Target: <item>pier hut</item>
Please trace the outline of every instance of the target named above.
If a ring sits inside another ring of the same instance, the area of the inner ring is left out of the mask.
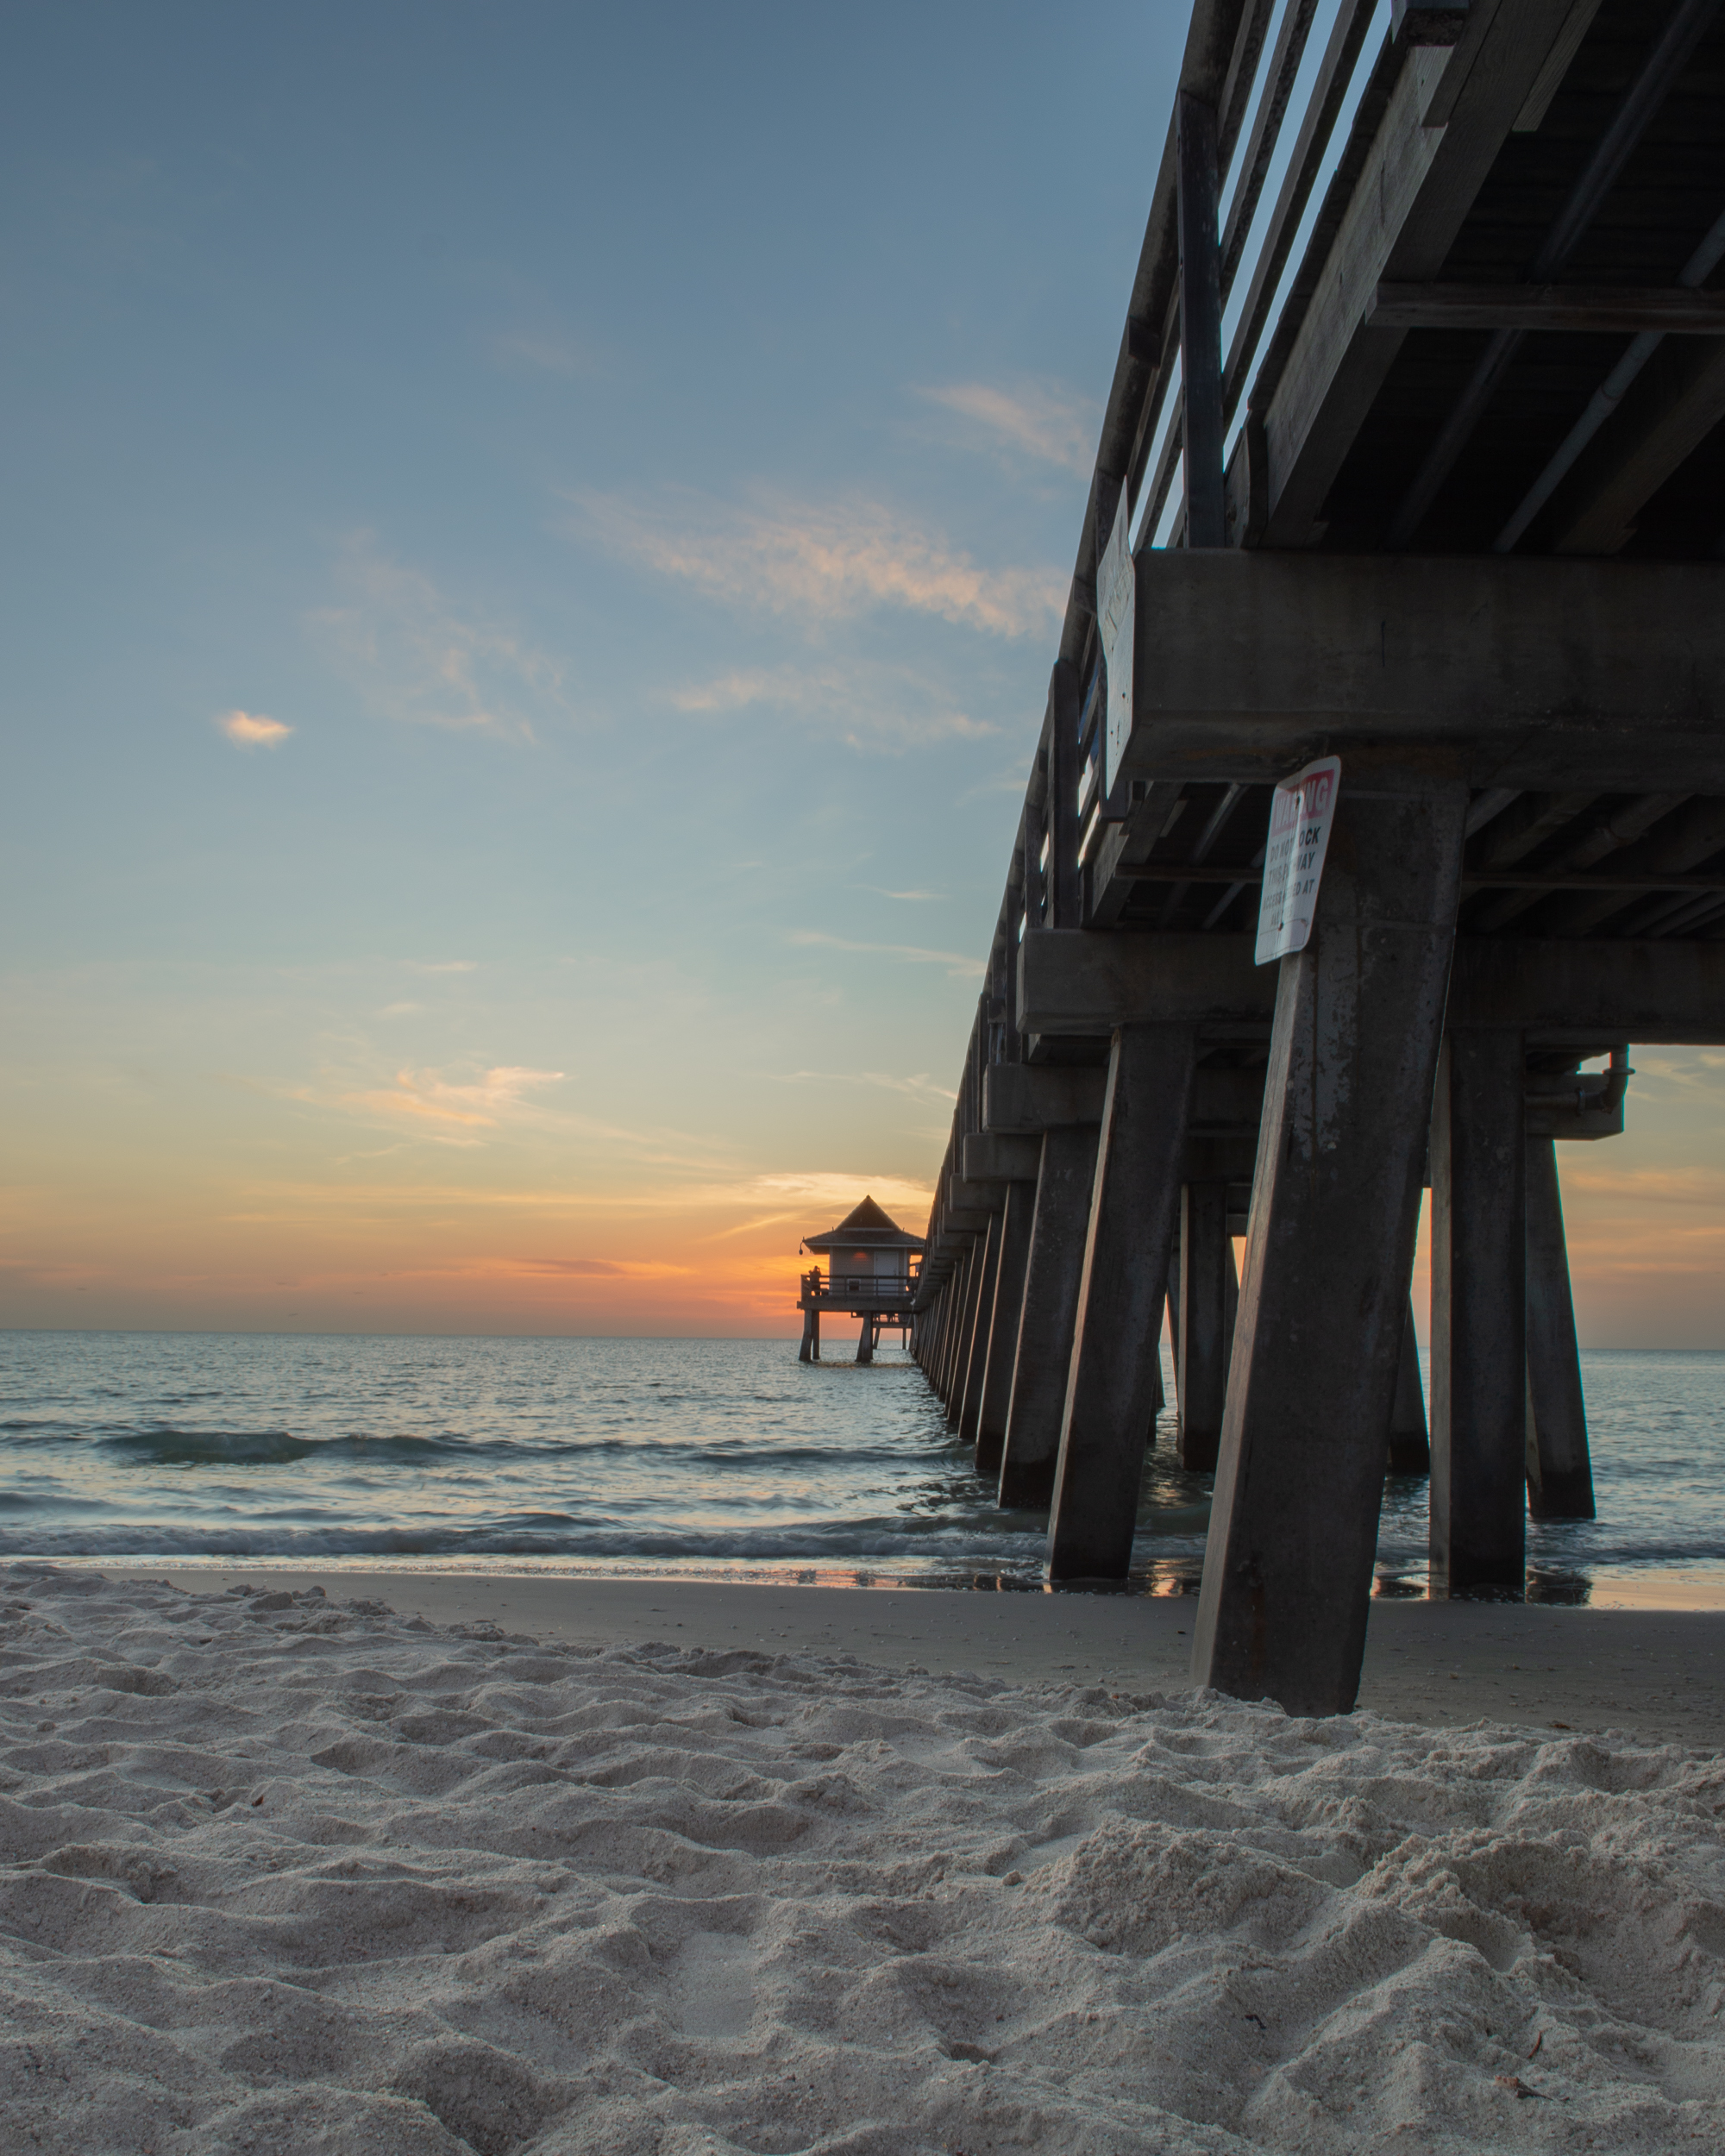
[[[1554,1146],[1622,1130],[1631,1044],[1725,1043],[1725,9],[1716,0],[1196,1],[1157,166],[1044,707],[1027,729],[1028,770],[928,1229],[911,1348],[1005,1505],[1045,1507],[1051,1581],[1124,1577],[1152,1418],[1164,1311],[1174,1307],[1182,1459],[1216,1476],[1191,1665],[1195,1682],[1314,1715],[1352,1708],[1363,1655],[1385,1467],[1429,1473],[1432,1592],[1523,1591],[1527,1517],[1590,1517],[1593,1496]],[[1411,1343],[1408,1296],[1421,1188],[1433,1217],[1430,1432]]]
[[[860,1317],[861,1324],[856,1361],[869,1364],[881,1331],[889,1327],[907,1333],[918,1288],[924,1239],[902,1230],[869,1195],[832,1230],[804,1237],[801,1247],[814,1257],[827,1259],[825,1273],[817,1265],[800,1277],[798,1307],[805,1313],[800,1361],[820,1360],[820,1322],[822,1312]]]

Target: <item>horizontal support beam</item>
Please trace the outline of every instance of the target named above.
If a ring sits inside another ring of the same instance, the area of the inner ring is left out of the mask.
[[[1446,1022],[1450,1028],[1501,1027],[1597,1053],[1618,1043],[1725,1044],[1725,943],[1462,937],[1457,943]],[[1245,935],[1095,933],[1046,931],[1026,937],[1019,953],[1019,1019],[1026,1033],[1101,1037],[1124,1023],[1194,1025],[1213,1038],[1266,1038],[1274,1007],[1279,968],[1252,965],[1253,938]]]
[[[950,1238],[963,1237],[968,1238],[984,1234],[993,1213],[990,1210],[957,1208],[949,1210],[940,1216],[935,1239],[935,1245],[943,1250],[950,1250]]]
[[[1046,1128],[1101,1123],[1107,1075],[1103,1070],[1048,1068],[1017,1063],[989,1066],[984,1073],[982,1119],[985,1130],[991,1133],[1038,1134]]]
[[[1560,893],[1620,892],[1626,893],[1671,892],[1725,892],[1725,875],[1679,874],[1640,875],[1609,870],[1561,874],[1485,869],[1462,876],[1461,887],[1465,893],[1487,890],[1519,890]],[[1165,885],[1192,884],[1245,889],[1261,887],[1261,869],[1251,864],[1220,865],[1208,862],[1196,866],[1165,862],[1152,863],[1118,862],[1111,874],[1128,881]]]
[[[1402,330],[1421,329],[1634,334],[1648,331],[1682,335],[1725,335],[1725,293],[1677,287],[1629,287],[1379,283],[1365,312],[1366,327]]]
[[[1242,935],[1188,933],[1146,934],[1045,931],[1026,936],[1019,950],[1019,1018],[1026,1032],[1052,1036],[1107,1036],[1121,1023],[1162,1023],[1241,1031],[1252,1039],[1267,1033],[1276,999],[1276,968],[1253,966],[1253,937]]]
[[[985,1077],[984,1119],[991,1136],[966,1138],[963,1157],[967,1175],[983,1174],[985,1163],[1000,1162],[986,1173],[1035,1178],[1040,1131],[1050,1125],[1034,1120],[1041,1103],[1047,1103],[1052,1125],[1099,1121],[1106,1075],[1103,1069],[1071,1070],[1016,1064],[990,1067]],[[1264,1073],[1261,1064],[1254,1068],[1201,1068],[1195,1072],[1187,1126],[1196,1138],[1256,1130],[1260,1115]],[[1022,1155],[989,1150],[996,1148],[1025,1148]],[[1029,1165],[1022,1169],[1004,1163],[1022,1157]],[[1078,1112],[1094,1106],[1095,1113]]]
[[[1480,787],[1725,794],[1725,563],[1468,556],[1423,557],[1164,549],[1138,556],[1133,724],[1122,761],[1126,780],[1277,780],[1315,755],[1339,753],[1350,783],[1349,755],[1370,747],[1446,768]]]
[[[973,1132],[964,1138],[963,1156],[966,1181],[1023,1181],[1035,1182],[1039,1174],[1041,1150],[1040,1134],[1035,1136]]]

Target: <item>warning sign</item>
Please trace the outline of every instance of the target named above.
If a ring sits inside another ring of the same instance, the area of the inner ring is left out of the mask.
[[[1309,939],[1339,782],[1340,760],[1332,755],[1314,761],[1275,788],[1264,859],[1254,962],[1261,965],[1303,949]]]

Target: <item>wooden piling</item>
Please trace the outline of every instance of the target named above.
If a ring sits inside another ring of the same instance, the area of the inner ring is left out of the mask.
[[[1450,1595],[1485,1586],[1521,1592],[1525,1576],[1526,1344],[1525,1253],[1525,1053],[1519,1031],[1453,1031],[1446,1036],[1434,1096],[1432,1127],[1432,1395],[1430,1530],[1431,1592]]]
[[[956,1420],[957,1437],[961,1444],[974,1445],[976,1438],[995,1296],[996,1282],[1001,1244],[1001,1214],[998,1212],[990,1214],[983,1241],[977,1300]]]
[[[963,1390],[977,1307],[984,1253],[983,1238],[973,1236],[965,1262],[962,1295],[955,1304],[953,1338],[948,1362],[944,1401],[949,1427],[957,1424],[963,1403]]]
[[[1588,1435],[1554,1144],[1546,1137],[1527,1141],[1526,1189],[1527,1395],[1525,1469],[1529,1513],[1536,1519],[1593,1519],[1595,1506]]]
[[[939,1309],[939,1329],[930,1370],[931,1382],[938,1398],[944,1403],[947,1389],[947,1373],[951,1351],[951,1336],[956,1322],[956,1313],[963,1297],[963,1277],[967,1252],[961,1252],[955,1261],[942,1291]]]
[[[988,1345],[975,1437],[975,1468],[979,1474],[998,1478],[1010,1403],[1013,1373],[1018,1346],[1036,1197],[1036,1182],[1015,1180],[1008,1183],[1000,1225],[1000,1244]]]
[[[1060,1442],[1099,1134],[1097,1125],[1051,1127],[1044,1134],[1019,1338],[1001,1457],[999,1501],[1005,1507],[1040,1509],[1050,1504]]]
[[[1194,1680],[1245,1697],[1273,1696],[1292,1713],[1327,1714],[1352,1708],[1363,1654],[1384,1466],[1458,903],[1467,790],[1462,783],[1357,765],[1341,787],[1310,943],[1281,960],[1238,1321],[1194,1645]]]
[[[1161,1317],[1196,1058],[1196,1035],[1184,1027],[1128,1026],[1113,1037],[1051,1510],[1047,1567],[1051,1579],[1124,1579],[1128,1570],[1145,1456],[1157,1388]]]

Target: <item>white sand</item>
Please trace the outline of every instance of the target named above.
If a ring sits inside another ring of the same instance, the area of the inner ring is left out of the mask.
[[[1220,1699],[890,1671],[837,1658],[681,1644],[580,1649],[341,1606],[316,1589],[208,1593],[18,1565],[0,1573],[0,2149],[12,2151],[604,2152],[604,2156],[951,2156],[991,2151],[1656,2149],[1725,2147],[1725,1772],[1714,1755],[1622,1736],[1420,1727],[1371,1715],[1311,1722]]]

